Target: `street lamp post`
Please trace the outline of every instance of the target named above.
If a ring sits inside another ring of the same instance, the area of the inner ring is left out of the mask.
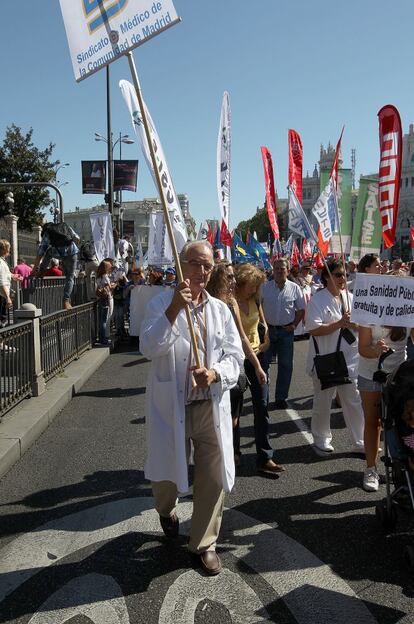
[[[116,212],[115,209],[114,199],[113,195],[114,179],[113,153],[116,146],[119,142],[120,160],[122,159],[121,143],[132,144],[135,142],[126,134],[119,133],[119,137],[114,143],[112,132],[108,133],[108,139],[95,131],[95,141],[99,142],[100,141],[107,143],[108,147],[108,207],[109,211],[116,219],[116,226],[119,231],[119,215],[120,205],[116,206]],[[122,197],[121,194],[119,204],[122,204]],[[108,125],[108,129],[110,129],[110,122]]]
[[[54,179],[56,187],[59,188],[65,185],[69,183],[67,182],[59,184],[57,180],[57,175],[60,170],[70,166],[70,163],[67,162],[59,165],[55,168],[54,173]],[[57,221],[57,214],[62,212],[61,206],[59,204],[59,200],[58,193],[56,190],[55,197],[55,208],[53,212],[53,220],[55,224]]]

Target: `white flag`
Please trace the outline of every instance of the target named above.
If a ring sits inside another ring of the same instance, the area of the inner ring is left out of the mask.
[[[313,214],[318,222],[323,242],[327,242],[331,240],[333,232],[337,226],[337,216],[336,196],[335,185],[332,177],[330,177],[328,183],[318,199],[312,211]]]
[[[217,188],[221,217],[229,230],[230,196],[230,183],[231,161],[231,115],[229,98],[229,94],[226,90],[223,95],[217,146]],[[225,246],[226,259],[231,260],[231,246]]]
[[[150,214],[150,223],[148,242],[148,250],[147,254],[148,265],[160,266],[173,264],[173,256],[165,224],[163,212],[157,211]]]
[[[92,232],[92,237],[94,242],[97,259],[99,263],[106,258],[111,258],[115,259],[115,251],[113,235],[112,220],[109,212],[90,213],[90,220]]]
[[[142,266],[143,260],[143,252],[141,240],[139,239],[137,243],[135,256],[136,262],[136,263],[138,266]]]
[[[158,169],[160,174],[163,192],[169,212],[177,248],[179,253],[188,239],[186,226],[183,217],[181,209],[174,187],[160,140],[148,109],[144,103],[152,141],[155,151]],[[134,86],[129,82],[125,80],[121,80],[119,84],[121,91],[130,112],[133,126],[136,134],[140,141],[144,156],[157,188],[157,184],[155,175],[153,168],[140,109]]]
[[[308,240],[312,240],[316,245],[317,237],[312,227],[309,222],[305,212],[300,204],[295,192],[291,186],[288,187],[289,201],[288,213],[289,217],[288,230]]]
[[[205,221],[201,223],[199,231],[197,236],[197,240],[207,240],[209,232],[209,226],[207,222],[208,221]]]

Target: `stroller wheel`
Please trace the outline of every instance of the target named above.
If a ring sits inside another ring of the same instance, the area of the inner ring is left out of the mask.
[[[407,545],[404,550],[404,557],[410,572],[414,572],[414,547],[410,545]]]
[[[376,506],[376,516],[379,523],[383,529],[387,532],[391,532],[395,529],[397,522],[397,514],[395,508],[391,506],[389,510],[388,510],[386,501],[380,501]]]

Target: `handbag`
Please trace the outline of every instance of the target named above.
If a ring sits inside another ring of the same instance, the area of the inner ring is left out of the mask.
[[[237,383],[235,387],[237,390],[243,394],[247,389],[248,385],[248,381],[247,376],[244,371],[241,371],[238,378]]]
[[[323,355],[320,355],[316,339],[312,336],[315,348],[314,365],[317,377],[321,384],[321,389],[324,390],[329,388],[352,383],[351,379],[349,377],[348,367],[343,353],[340,349],[340,345],[342,337],[342,330],[340,330],[336,350],[335,352]]]

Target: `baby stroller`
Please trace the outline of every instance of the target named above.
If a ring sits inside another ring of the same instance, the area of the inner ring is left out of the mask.
[[[381,417],[384,434],[384,456],[382,460],[385,466],[386,488],[386,498],[378,503],[376,507],[376,517],[387,534],[395,529],[398,521],[398,512],[402,510],[412,513],[414,509],[414,473],[410,465],[414,458],[414,428],[409,427],[403,416],[407,402],[414,400],[414,361],[406,361],[395,370],[390,375],[379,369],[374,375],[374,380],[383,384],[381,407]],[[414,546],[406,546],[405,557],[411,570],[414,570]],[[381,356],[379,364],[381,370],[384,359],[390,354],[389,350]],[[393,484],[395,489],[391,490]]]

